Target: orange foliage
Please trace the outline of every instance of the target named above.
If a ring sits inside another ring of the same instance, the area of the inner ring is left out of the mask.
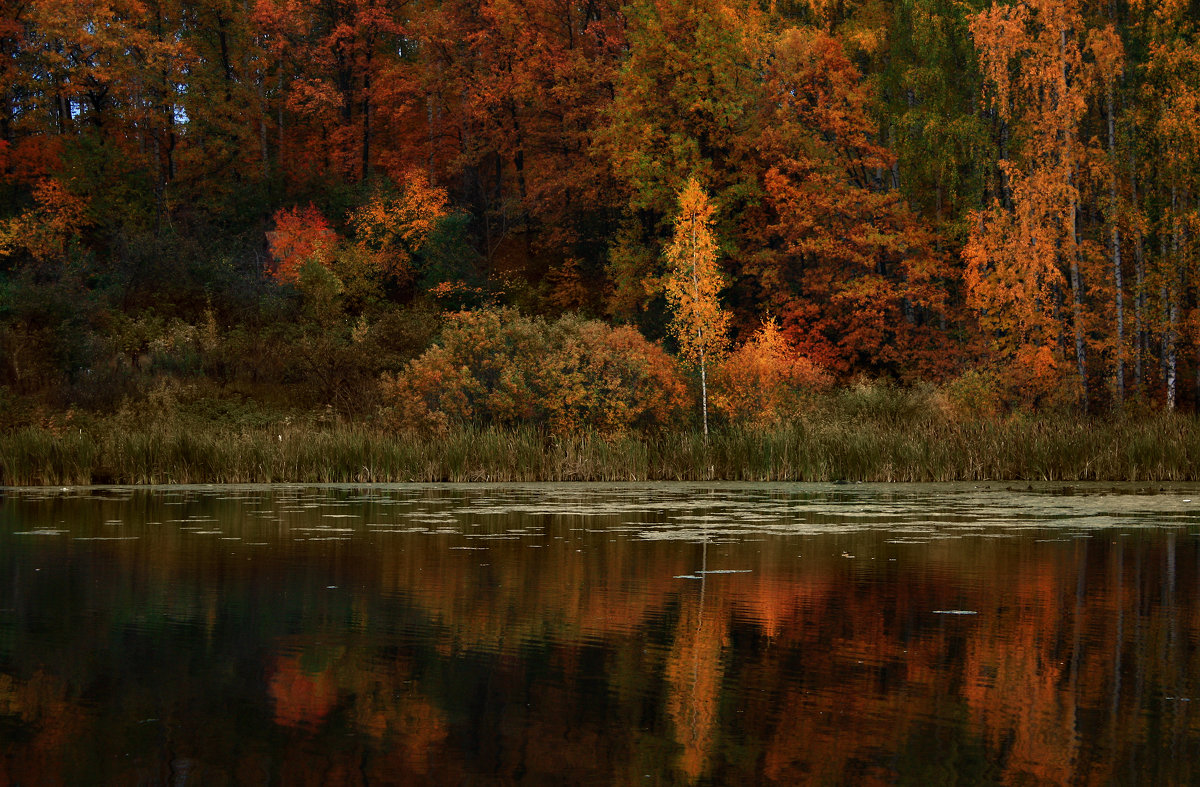
[[[936,316],[946,314],[946,283],[951,275],[935,235],[907,208],[898,192],[877,189],[869,173],[891,169],[892,155],[874,139],[876,125],[869,112],[870,87],[834,35],[811,29],[788,29],[777,36],[764,77],[763,127],[758,145],[763,157],[764,204],[743,213],[744,230],[754,250],[742,263],[742,279],[754,291],[759,305],[779,314],[783,330],[803,353],[830,371],[843,375],[861,368],[892,369],[908,364],[929,346]]]
[[[297,198],[335,205],[337,190],[385,174],[397,181],[347,217],[362,254],[334,262],[335,234],[314,208],[279,212],[269,236],[274,278],[293,283],[307,259],[333,266],[352,304],[363,300],[351,279],[370,280],[379,299],[406,300],[422,246],[450,271],[433,298],[446,306],[471,306],[493,292],[500,272],[523,276],[538,311],[597,310],[661,331],[662,252],[681,183],[697,175],[722,209],[702,216],[721,240],[728,306],[743,336],[767,310],[800,353],[842,380],[861,373],[906,379],[950,377],[961,369],[959,349],[991,344],[997,375],[1021,378],[1024,355],[1049,351],[1054,362],[1013,385],[1040,397],[1068,378],[1071,338],[1081,387],[1104,365],[1133,365],[1143,393],[1157,391],[1156,365],[1189,396],[1199,386],[1196,201],[1200,188],[1200,57],[1194,8],[1183,0],[1133,0],[1125,9],[1071,0],[980,3],[802,0],[781,6],[738,0],[492,0],[413,3],[378,0],[253,0],[247,3],[9,1],[0,15],[1,177],[9,188],[0,218],[0,254],[60,258],[77,242],[102,267],[148,237],[203,243],[203,227],[228,227],[231,239]],[[29,212],[25,188],[54,177],[69,185],[86,212],[40,189]],[[723,338],[715,305],[709,330],[676,329],[683,355],[698,358],[693,339]],[[1112,267],[1100,268],[1102,244],[1109,243]],[[713,304],[722,283],[713,265]],[[81,232],[85,218],[105,231]]]
[[[634,427],[663,427],[675,420],[685,400],[685,390],[669,359],[660,347],[649,342],[631,326],[608,326],[598,321],[565,318],[552,326],[551,340],[558,350],[545,359],[544,374],[548,392],[543,404],[550,430],[561,433],[591,428],[604,432],[619,432]]]
[[[728,340],[729,313],[721,308],[719,294],[726,280],[717,262],[718,249],[712,226],[715,209],[696,178],[692,176],[679,193],[679,212],[675,219],[674,239],[666,251],[667,274],[665,280],[665,295],[672,312],[671,331],[678,342],[681,354],[686,362],[698,368],[700,375],[704,434],[708,433],[707,365],[717,361],[725,351]]]
[[[69,243],[87,223],[87,202],[69,191],[58,179],[44,179],[37,182],[33,189],[34,206],[16,217],[0,222],[0,256],[5,256],[20,250],[26,251],[36,260],[41,261],[65,256]]]
[[[1020,401],[1034,405],[1067,406],[1078,397],[1077,385],[1078,381],[1069,363],[1062,362],[1052,347],[1044,345],[1031,345],[1027,344],[1016,349],[1011,370],[1002,379],[1005,385],[1008,401]]]
[[[367,203],[351,214],[350,221],[355,228],[356,240],[362,248],[381,254],[384,271],[393,276],[404,277],[408,275],[413,256],[422,246],[439,221],[448,215],[448,196],[445,189],[431,184],[423,173],[411,172],[405,178],[399,194],[376,192]]]
[[[34,182],[49,177],[60,169],[63,144],[62,138],[39,135],[18,140],[3,145],[3,157],[0,157],[1,171],[19,181]]]
[[[730,315],[721,308],[718,296],[725,280],[717,263],[718,249],[712,227],[715,209],[696,178],[690,178],[679,193],[679,212],[675,220],[674,240],[666,252],[668,272],[665,283],[665,293],[673,314],[671,329],[679,344],[682,357],[703,370],[707,360],[715,360],[725,348]]]
[[[550,288],[549,298],[551,303],[563,312],[582,309],[590,304],[595,296],[594,290],[580,269],[579,260],[572,258],[566,260],[558,267],[548,272],[546,276],[546,281]]]
[[[1084,163],[1084,147],[1079,140],[1080,126],[1090,99],[1122,61],[1120,42],[1110,33],[1093,31],[1084,42],[1085,24],[1076,0],[1038,0],[1017,6],[998,5],[977,14],[970,27],[1000,115],[1015,125],[1023,137],[1019,152],[998,164],[1006,180],[1004,200],[996,199],[990,209],[974,212],[974,227],[963,251],[968,302],[977,312],[981,325],[991,338],[1002,363],[1022,365],[1021,355],[1036,347],[1045,371],[1044,353],[1059,340],[1068,314],[1076,337],[1075,353],[1081,380],[1085,377],[1085,331],[1081,266],[1092,252],[1079,236],[1080,171]],[[1073,309],[1067,308],[1068,290],[1072,295]],[[1099,74],[1097,63],[1111,74]],[[1034,376],[1049,379],[1041,371]]]
[[[830,384],[830,378],[821,368],[799,353],[789,340],[782,334],[775,319],[771,318],[764,321],[753,337],[730,355],[714,374],[713,406],[732,421],[764,425],[780,422],[795,412],[805,391],[824,388]]]
[[[306,208],[280,209],[274,216],[275,230],[266,234],[273,266],[270,274],[280,283],[293,283],[298,282],[301,268],[311,260],[328,267],[336,245],[337,238],[329,223],[313,205],[309,204]]]
[[[589,427],[605,432],[618,432],[635,427],[661,427],[676,420],[685,398],[685,388],[666,353],[629,327],[610,327],[598,322],[568,316],[553,323],[522,317],[512,310],[482,310],[454,315],[438,343],[409,365],[398,377],[385,379],[385,390],[399,428],[444,429],[451,423],[479,422],[506,425],[533,423],[560,434]]]

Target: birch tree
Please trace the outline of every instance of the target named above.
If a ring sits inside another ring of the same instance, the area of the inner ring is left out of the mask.
[[[688,180],[679,195],[679,211],[674,221],[674,237],[665,254],[667,265],[665,293],[673,315],[670,330],[679,343],[680,353],[684,360],[698,370],[700,376],[703,429],[706,439],[708,434],[707,367],[726,350],[730,316],[720,306],[718,295],[725,280],[717,263],[718,249],[712,228],[714,207],[694,176]]]

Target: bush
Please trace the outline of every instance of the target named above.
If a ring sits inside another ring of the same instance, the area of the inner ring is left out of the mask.
[[[780,332],[774,320],[766,320],[751,339],[731,354],[714,372],[711,399],[714,409],[732,422],[761,426],[780,423],[797,413],[808,394],[828,388],[832,381],[827,373],[807,358],[799,354],[794,347]]]
[[[502,425],[535,424],[560,435],[586,427],[613,434],[633,428],[657,429],[678,421],[686,404],[686,389],[672,359],[630,327],[614,327],[570,315],[551,323],[522,316],[512,309],[489,309],[452,315],[438,342],[397,376],[384,378],[385,399],[389,404],[394,427],[443,431],[453,424],[478,423]]]

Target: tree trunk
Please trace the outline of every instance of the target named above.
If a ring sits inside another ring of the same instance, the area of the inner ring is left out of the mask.
[[[277,77],[277,93],[276,98],[277,120],[277,159],[281,165],[278,169],[283,170],[282,162],[285,160],[284,155],[284,138],[285,134],[284,117],[284,102],[283,89],[284,83],[282,61],[278,66]]]
[[[1168,326],[1164,341],[1165,360],[1166,364],[1167,406],[1171,410],[1175,409],[1176,403],[1177,369],[1177,328],[1179,316],[1179,307],[1180,293],[1171,291],[1169,284],[1167,290],[1169,302],[1168,313]],[[1179,262],[1180,225],[1177,213],[1177,185],[1172,181],[1171,194],[1172,228],[1171,279],[1177,280],[1182,268]]]
[[[427,157],[427,173],[431,182],[434,178],[435,156],[434,98],[432,93],[426,94],[426,111],[427,133],[428,152]]]
[[[708,436],[707,401],[706,358],[703,336],[703,327],[697,322],[697,333],[700,362],[700,371],[702,402],[702,418],[704,439],[706,444]],[[691,275],[693,286],[693,302],[698,304],[700,295],[696,259],[694,258],[697,239],[696,222],[693,217],[691,224],[692,235],[691,244],[693,256],[691,270]]]
[[[1115,385],[1116,406],[1119,410],[1123,405],[1125,394],[1125,381],[1124,358],[1125,350],[1124,327],[1124,302],[1120,232],[1117,217],[1117,177],[1115,151],[1115,131],[1113,89],[1110,80],[1107,92],[1107,116],[1108,150],[1111,169],[1110,178],[1110,241],[1115,293],[1116,324]]]
[[[263,175],[264,180],[270,178],[270,164],[268,140],[268,111],[263,79],[258,79],[257,88],[259,112],[260,137],[259,141]]]
[[[1083,412],[1088,412],[1089,398],[1083,325],[1082,281],[1079,267],[1078,220],[1078,204],[1072,199],[1072,243],[1070,269],[1073,304],[1074,339],[1076,358],[1081,387]]]
[[[1144,236],[1139,226],[1136,230],[1135,241],[1135,298],[1134,302],[1135,312],[1135,385],[1140,391],[1144,383],[1144,359],[1148,351],[1148,340],[1145,328],[1145,279]],[[1136,159],[1131,152],[1130,161],[1131,204],[1137,209],[1138,205]]]
[[[1082,409],[1086,414],[1089,404],[1089,396],[1086,363],[1086,353],[1083,320],[1082,284],[1079,263],[1080,248],[1079,241],[1079,216],[1080,210],[1077,196],[1074,192],[1075,174],[1073,147],[1075,129],[1060,129],[1063,148],[1059,150],[1069,166],[1068,175],[1068,184],[1071,188],[1070,207],[1070,280],[1073,304],[1074,344],[1082,396]],[[1069,86],[1071,82],[1067,67],[1067,31],[1065,27],[1060,32],[1060,46],[1062,77],[1063,84]]]
[[[367,45],[366,60],[363,77],[363,97],[362,101],[363,127],[361,158],[361,178],[364,182],[369,179],[371,172],[370,154],[372,139],[371,116],[371,89],[372,85],[371,74],[373,49],[372,42],[368,41]]]

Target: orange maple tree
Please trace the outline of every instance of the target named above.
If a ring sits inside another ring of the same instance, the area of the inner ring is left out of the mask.
[[[38,181],[33,188],[34,206],[15,217],[0,222],[0,256],[7,256],[23,249],[37,262],[63,259],[72,240],[78,238],[80,230],[87,224],[87,201],[72,193],[60,180],[48,178]]]
[[[448,197],[445,189],[432,185],[423,173],[409,172],[397,194],[378,189],[368,202],[350,214],[350,222],[354,228],[356,242],[362,247],[379,255],[384,273],[397,278],[410,277],[413,257],[424,244],[439,222],[448,215]]]

